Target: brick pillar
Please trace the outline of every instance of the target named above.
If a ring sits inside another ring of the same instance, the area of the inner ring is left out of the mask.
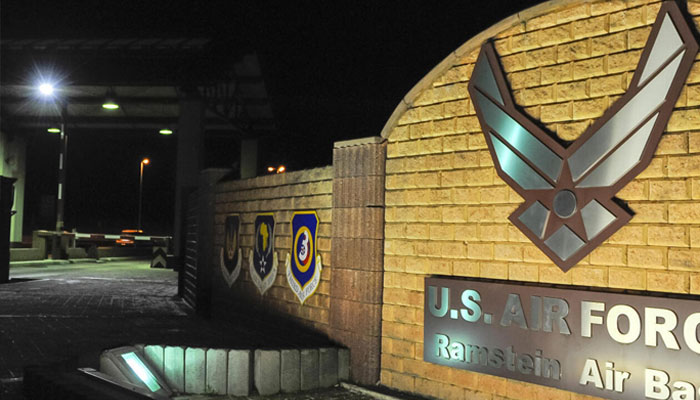
[[[379,381],[380,359],[383,274],[384,208],[386,144],[380,136],[355,140],[335,143],[333,154],[334,177],[333,182],[332,245],[331,257],[332,273],[330,296],[331,300],[330,320],[332,337],[351,349],[351,380],[363,384],[374,384]]]

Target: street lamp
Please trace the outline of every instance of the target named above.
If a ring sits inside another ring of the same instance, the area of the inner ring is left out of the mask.
[[[140,232],[141,230],[141,224],[142,202],[142,193],[143,177],[144,165],[148,165],[151,161],[147,158],[145,158],[141,161],[140,165],[140,169],[139,190],[139,195],[138,218],[138,222],[137,231]]]
[[[286,172],[286,167],[283,165],[278,166],[280,167],[269,166],[267,167],[267,171],[270,173],[274,173],[278,174]]]
[[[57,89],[53,83],[42,81],[37,88],[41,96],[47,100],[53,101],[59,110],[60,118],[60,127],[51,129],[50,132],[59,133],[60,146],[59,147],[58,183],[57,194],[55,234],[52,245],[52,254],[53,258],[60,258],[60,233],[64,228],[64,214],[66,178],[67,147],[68,143],[68,137],[65,130],[67,111],[67,105],[59,100],[56,96]]]
[[[56,95],[57,89],[53,83],[47,82],[43,82],[38,85],[38,90],[41,96],[46,99],[54,102],[59,110],[60,118],[60,127],[51,127],[48,131],[52,133],[60,133],[59,164],[57,199],[56,232],[60,232],[63,228],[64,222],[64,208],[65,200],[64,196],[66,183],[66,171],[67,153],[68,137],[65,129],[67,109],[65,102],[60,102]]]
[[[41,84],[40,84],[38,89],[43,96],[52,96],[54,92],[54,88],[53,84],[49,83],[43,83]]]

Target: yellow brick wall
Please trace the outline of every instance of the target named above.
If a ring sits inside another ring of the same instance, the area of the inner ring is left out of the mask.
[[[414,89],[395,112],[384,131],[389,141],[387,152],[385,268],[381,383],[394,388],[444,399],[550,399],[581,400],[589,397],[522,382],[439,366],[423,362],[423,279],[428,275],[458,276],[700,295],[700,61],[694,65],[651,165],[618,194],[636,214],[630,222],[565,274],[506,219],[523,200],[497,176],[466,88],[483,39],[496,36],[495,44],[517,103],[565,140],[574,140],[627,89],[660,6],[660,1],[636,1],[553,1],[509,20],[456,51]],[[700,26],[700,2],[688,1],[688,11]]]
[[[226,301],[236,298],[258,304],[270,311],[290,316],[308,326],[325,332],[329,330],[331,252],[332,183],[333,173],[332,166],[309,170],[264,176],[256,178],[222,183],[216,186],[215,216],[215,254],[219,254],[223,245],[224,227],[225,217],[231,213],[239,213],[241,218],[241,232],[240,241],[244,256],[241,275],[230,289],[223,281],[217,259],[213,271],[217,295],[214,300],[222,303],[221,307],[225,307]],[[296,296],[289,287],[285,273],[285,260],[291,249],[290,224],[293,212],[303,210],[315,210],[320,220],[317,249],[322,258],[323,268],[318,289],[302,306]],[[248,263],[249,255],[254,243],[254,221],[257,213],[273,212],[275,219],[275,248],[279,258],[277,277],[272,287],[262,296],[250,278]],[[219,295],[221,291],[228,291],[228,294]]]

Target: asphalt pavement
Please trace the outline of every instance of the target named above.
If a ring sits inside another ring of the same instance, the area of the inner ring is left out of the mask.
[[[143,343],[219,346],[233,348],[255,348],[264,344],[285,345],[279,334],[279,324],[275,321],[247,320],[248,316],[241,316],[239,323],[207,320],[193,315],[186,305],[177,295],[177,272],[165,269],[151,269],[148,261],[129,261],[98,263],[92,262],[39,266],[10,266],[11,283],[0,285],[0,399],[21,399],[22,369],[30,365],[45,365],[68,361],[88,364],[94,361],[102,350],[126,344]],[[361,394],[351,393],[340,387],[326,391],[282,397],[286,399],[339,399],[356,400],[372,398]],[[328,340],[318,336],[317,341]]]

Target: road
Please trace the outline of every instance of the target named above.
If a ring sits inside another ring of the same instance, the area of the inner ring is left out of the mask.
[[[0,394],[15,391],[21,378],[23,367],[28,365],[53,363],[77,357],[83,354],[93,354],[116,343],[122,343],[133,337],[159,336],[161,332],[178,329],[188,320],[185,303],[175,297],[177,289],[177,274],[170,270],[149,268],[148,262],[123,262],[99,263],[92,262],[36,267],[10,267],[11,283],[0,285],[0,388]]]
[[[0,285],[0,399],[21,399],[22,370],[25,366],[69,361],[84,366],[98,367],[93,364],[102,350],[132,343],[162,343],[219,346],[233,348],[256,348],[262,344],[283,345],[286,335],[280,340],[280,321],[263,321],[242,316],[237,323],[207,320],[188,314],[188,308],[177,295],[177,273],[167,269],[151,269],[146,261],[133,261],[100,263],[90,262],[39,267],[10,267],[11,283]],[[326,399],[361,400],[371,398],[339,388],[328,390],[273,398],[278,399]]]

